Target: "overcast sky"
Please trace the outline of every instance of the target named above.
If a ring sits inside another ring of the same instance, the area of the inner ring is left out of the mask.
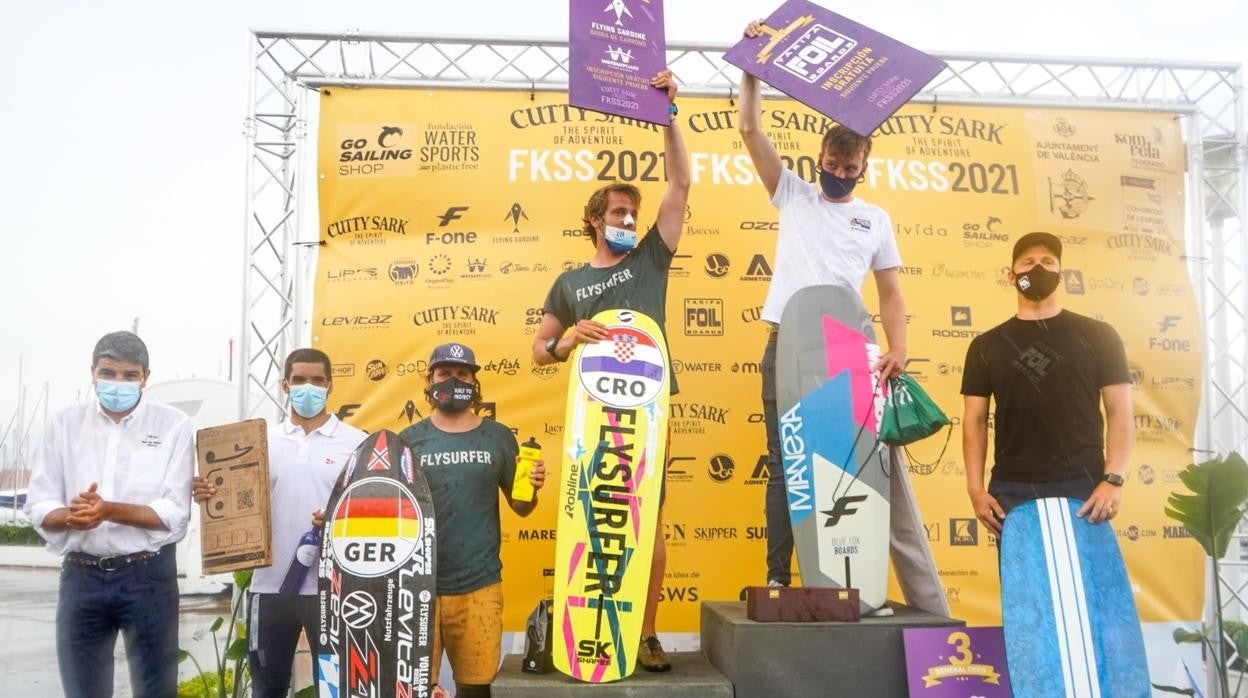
[[[89,354],[94,341],[105,332],[131,326],[135,319],[152,352],[153,382],[182,377],[225,377],[228,339],[239,336],[245,151],[240,126],[245,115],[250,28],[548,38],[566,36],[567,0],[435,2],[221,0],[209,3],[109,1],[85,2],[0,0],[0,25],[7,30],[0,52],[5,78],[0,94],[2,240],[0,297],[0,435],[17,407],[19,355],[32,406],[47,381],[53,409],[70,404],[89,384]],[[1025,3],[996,0],[905,0],[856,4],[821,1],[825,6],[927,51],[1176,59],[1244,63],[1248,58],[1248,1],[1052,0]],[[768,14],[779,2],[666,0],[668,41],[732,42],[748,19]]]

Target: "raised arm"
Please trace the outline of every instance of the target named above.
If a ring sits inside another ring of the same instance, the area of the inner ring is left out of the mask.
[[[758,79],[747,73],[743,73],[740,89],[740,108],[738,120],[738,127],[755,168],[767,191],[769,198],[774,196],[783,166],[781,159],[775,147],[761,127],[761,87]],[[750,23],[744,32],[745,36],[752,38],[761,35],[763,23],[760,19]]]
[[[688,154],[678,122],[674,114],[669,126],[664,129],[665,158],[668,187],[659,207],[657,220],[658,231],[669,250],[676,251],[682,233],[686,207],[691,183],[691,178]],[[654,86],[667,91],[670,104],[676,104],[677,86],[671,71],[664,70],[651,82]]]

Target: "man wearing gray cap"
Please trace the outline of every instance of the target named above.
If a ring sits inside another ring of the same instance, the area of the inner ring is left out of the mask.
[[[91,372],[97,400],[63,409],[49,420],[33,466],[25,511],[51,550],[64,555],[57,611],[57,654],[64,693],[71,698],[112,696],[114,647],[119,630],[125,639],[133,694],[137,696],[173,696],[176,692],[178,637],[178,595],[174,546],[185,535],[190,509],[193,445],[191,421],[184,413],[141,395],[150,373],[147,348],[136,334],[115,331],[101,338],[93,351]]]
[[[1047,497],[1066,497],[1085,501],[1077,514],[1095,524],[1116,516],[1132,440],[1131,379],[1123,344],[1117,332],[1107,323],[1062,309],[1056,292],[1061,279],[1062,244],[1059,238],[1047,232],[1030,232],[1016,242],[1008,278],[1017,291],[1017,314],[974,339],[967,350],[961,390],[964,396],[963,447],[968,493],[977,519],[998,536],[1010,509],[1027,501]],[[994,464],[990,485],[984,486],[990,399],[995,402],[995,441]]]
[[[437,346],[430,357],[425,394],[433,410],[431,416],[404,429],[399,436],[411,447],[417,463],[427,478],[434,506],[438,542],[436,568],[437,603],[433,637],[434,679],[437,683],[441,651],[445,649],[453,673],[459,698],[489,698],[501,655],[502,617],[500,491],[515,514],[527,517],[537,506],[537,494],[527,501],[511,497],[519,448],[514,434],[503,423],[476,414],[483,398],[473,349],[455,341]],[[534,492],[542,488],[545,476],[544,462],[535,461],[529,477]],[[433,696],[447,695],[439,686]]]

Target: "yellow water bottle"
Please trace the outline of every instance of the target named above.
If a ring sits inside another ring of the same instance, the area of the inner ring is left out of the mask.
[[[534,463],[541,459],[541,446],[536,442],[535,437],[531,437],[520,446],[511,494],[512,501],[531,502],[535,493],[530,477]]]

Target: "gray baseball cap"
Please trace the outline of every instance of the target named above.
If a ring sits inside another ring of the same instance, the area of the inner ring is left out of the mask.
[[[452,342],[437,346],[432,353],[429,362],[429,368],[432,369],[440,365],[449,364],[455,364],[467,366],[475,372],[481,368],[476,362],[473,350],[465,345]]]

